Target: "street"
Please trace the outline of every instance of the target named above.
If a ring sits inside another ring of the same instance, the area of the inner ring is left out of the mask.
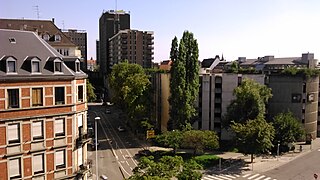
[[[320,170],[319,166],[320,162],[320,153],[319,149],[314,149],[313,151],[295,159],[292,161],[279,167],[269,171],[264,174],[266,174],[278,178],[276,179],[287,180],[311,180],[315,179],[314,176],[315,173],[319,175],[320,174]]]
[[[138,142],[131,132],[127,130],[119,132],[118,128],[119,126],[126,127],[123,121],[119,118],[121,112],[114,107],[113,106],[91,105],[88,111],[90,121],[94,126],[94,118],[98,116],[101,118],[98,123],[98,140],[99,144],[98,151],[98,176],[105,175],[110,179],[115,179],[117,180],[127,178],[132,175],[132,171],[137,165],[137,161],[134,156],[141,148]],[[94,179],[96,172],[95,153],[94,148],[88,148],[92,150],[88,154],[88,158],[92,160],[92,171],[94,175],[92,179]]]

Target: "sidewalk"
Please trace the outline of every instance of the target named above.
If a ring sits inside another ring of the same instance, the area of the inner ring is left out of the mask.
[[[260,156],[255,158],[253,163],[250,163],[251,159],[250,160],[250,155],[246,156],[240,153],[237,153],[227,152],[223,154],[219,155],[221,157],[225,159],[242,159],[246,162],[246,166],[241,169],[243,171],[247,171],[260,173],[263,172],[268,171],[275,168],[287,163],[298,157],[302,156],[312,151],[317,150],[320,148],[320,138],[316,138],[318,139],[313,140],[311,145],[307,145],[303,143],[299,143],[295,144],[295,150],[293,153],[292,151],[281,155],[278,157],[272,156],[264,157]],[[302,152],[300,152],[300,144],[302,147]]]

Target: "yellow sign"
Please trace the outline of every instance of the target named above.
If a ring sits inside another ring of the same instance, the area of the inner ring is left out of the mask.
[[[155,136],[155,134],[154,130],[147,130],[147,139],[152,138],[156,137]]]

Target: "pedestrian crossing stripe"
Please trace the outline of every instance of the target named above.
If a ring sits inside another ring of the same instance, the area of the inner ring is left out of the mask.
[[[250,174],[245,174],[241,176],[242,175],[236,174],[218,174],[206,175],[201,179],[204,180],[235,180],[240,177],[243,178],[250,180],[277,180],[270,177],[266,177],[265,175],[256,174],[252,174],[248,173]]]

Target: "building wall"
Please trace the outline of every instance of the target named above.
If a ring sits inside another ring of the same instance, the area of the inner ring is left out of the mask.
[[[88,57],[87,56],[87,33],[85,31],[81,30],[68,29],[67,31],[63,31],[63,33],[67,35],[74,44],[78,46],[78,47],[81,52],[81,58],[83,61],[83,63],[82,70],[86,70]],[[83,68],[84,67],[86,68]]]
[[[164,74],[160,74],[161,80],[161,132],[167,131],[167,124],[169,120],[169,106],[170,88],[170,74],[168,73]]]
[[[153,32],[149,31],[145,31],[131,30],[122,30],[111,38],[109,40],[109,57],[110,67],[124,60],[128,60],[129,63],[133,63],[138,64],[145,68],[151,68],[153,59],[153,48],[154,50],[153,43],[154,45],[153,38]]]
[[[271,99],[269,103],[268,111],[270,116],[273,117],[279,113],[284,112],[291,111],[300,122],[304,125],[306,132],[311,134],[313,138],[317,137],[317,130],[318,108],[319,79],[319,77],[316,77],[305,80],[305,78],[301,76],[282,76],[274,75],[269,77],[269,81],[268,85],[272,90],[273,97]],[[314,97],[312,101],[309,97],[310,95]]]
[[[101,57],[97,58],[100,66],[100,70],[103,75],[110,72],[107,71],[111,68],[109,68],[109,45],[108,40],[120,30],[129,29],[130,29],[130,14],[125,12],[117,12],[117,14],[113,11],[107,11],[102,14],[99,20],[99,37],[100,45],[99,43],[100,49],[100,56]],[[117,23],[116,18],[118,16],[119,21]]]
[[[49,81],[2,83],[0,85],[0,146],[0,165],[3,169],[0,173],[0,177],[7,179],[10,172],[9,163],[14,159],[21,158],[20,166],[22,178],[28,179],[39,177],[45,177],[48,179],[55,179],[62,176],[64,179],[73,177],[75,173],[79,171],[80,168],[74,156],[78,153],[79,147],[79,143],[76,143],[80,135],[86,134],[86,113],[87,109],[85,92],[86,80],[80,78],[79,80],[63,81]],[[20,108],[8,108],[8,96],[7,89],[19,88],[19,96]],[[38,88],[43,86],[43,106],[32,106],[32,88]],[[57,105],[53,104],[55,97],[53,88],[59,86],[65,87],[65,97],[66,103],[62,105]],[[9,125],[19,123],[19,137],[20,141],[17,143],[9,143]],[[38,154],[43,154],[44,171],[35,175],[33,161]],[[58,169],[55,165],[55,155],[58,150],[65,150],[65,167]],[[64,135],[57,137],[55,131],[55,121],[60,118],[64,118]],[[42,121],[41,129],[43,137],[39,139],[35,139],[33,135],[34,131],[33,122]],[[78,102],[78,85],[83,85],[83,101]],[[86,143],[80,143],[83,149],[83,159],[84,165],[87,160],[86,150],[87,151]],[[79,134],[78,127],[78,118],[81,113],[83,120],[82,130]],[[87,179],[85,174],[84,179]]]

